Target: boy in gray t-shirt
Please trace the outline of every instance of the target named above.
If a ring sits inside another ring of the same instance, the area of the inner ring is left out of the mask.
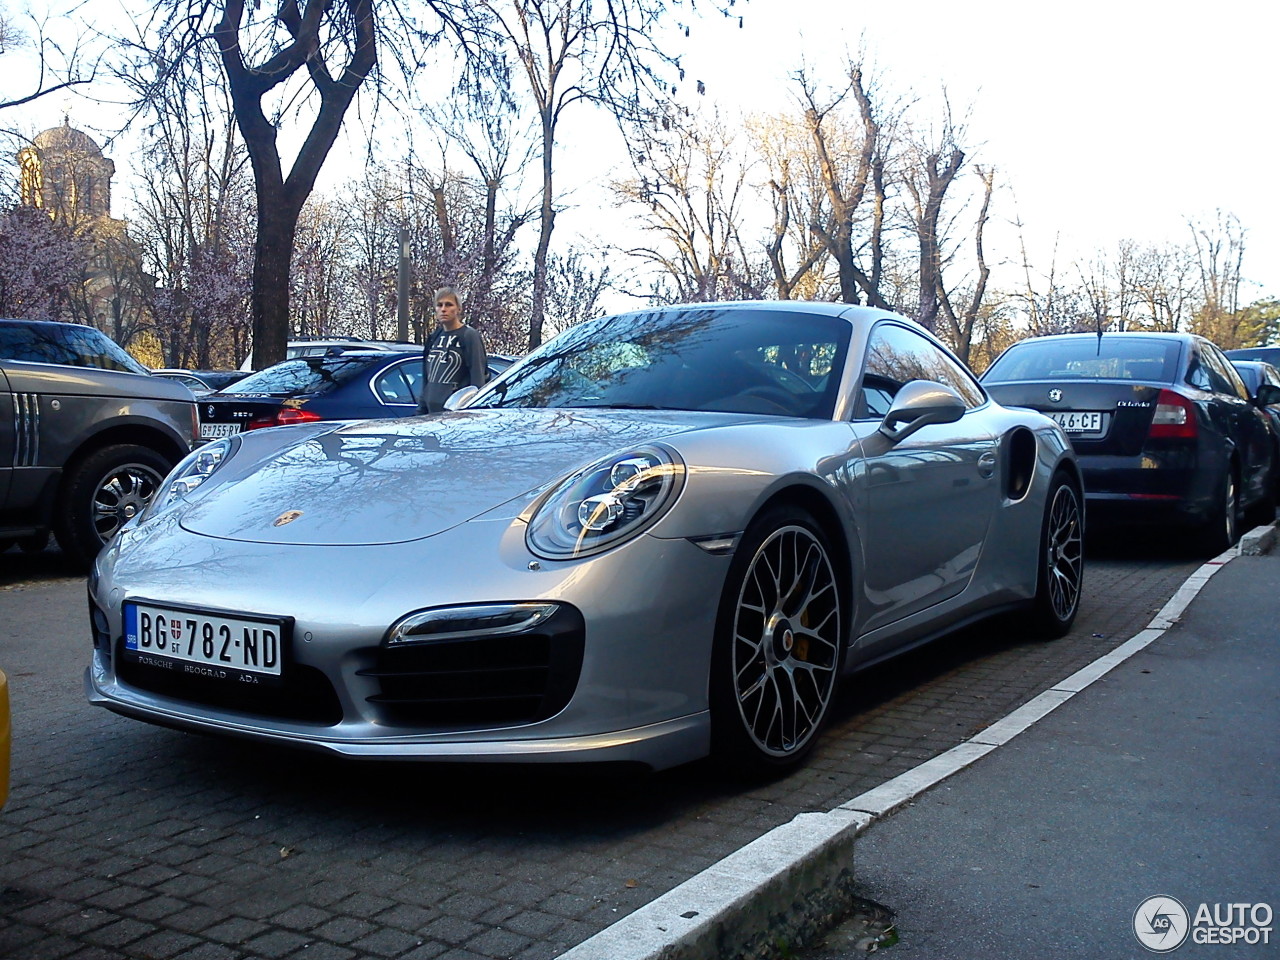
[[[476,330],[462,323],[460,298],[452,287],[443,287],[435,293],[435,307],[438,324],[424,347],[424,380],[422,394],[417,410],[418,414],[441,412],[448,397],[458,390],[469,385],[482,386],[487,380],[487,356],[481,336]]]

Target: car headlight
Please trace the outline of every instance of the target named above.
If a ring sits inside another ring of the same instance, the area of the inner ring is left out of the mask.
[[[168,509],[186,497],[205,482],[221,465],[230,456],[235,438],[225,438],[200,446],[177,464],[166,479],[162,487],[152,500],[140,518],[141,523]]]
[[[635,536],[655,523],[674,503],[684,480],[686,466],[672,450],[655,445],[646,445],[602,459],[571,476],[552,489],[537,508],[529,524],[526,540],[531,551],[546,558],[559,559],[579,557],[601,552]]]

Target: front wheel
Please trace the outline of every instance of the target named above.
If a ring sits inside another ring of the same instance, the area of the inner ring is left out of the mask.
[[[1041,532],[1036,594],[1033,603],[1030,624],[1034,632],[1047,639],[1059,638],[1069,632],[1078,611],[1083,575],[1083,516],[1080,493],[1066,476],[1059,472],[1054,478],[1046,503]]]
[[[752,775],[780,773],[798,764],[812,747],[833,698],[841,656],[843,620],[842,596],[827,540],[814,519],[800,508],[784,506],[769,510],[749,526],[737,550],[721,597],[710,677],[713,749],[718,759],[736,773]]]
[[[88,566],[106,543],[110,541],[124,524],[143,509],[154,495],[171,467],[171,462],[150,448],[129,444],[117,444],[97,450],[70,468],[64,480],[59,506],[56,535],[63,550],[77,566]]]

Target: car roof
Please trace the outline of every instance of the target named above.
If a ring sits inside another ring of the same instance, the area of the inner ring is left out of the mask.
[[[88,324],[42,319],[0,318],[0,324],[8,326],[9,325],[31,327],[67,327],[79,329],[91,329],[101,333],[97,328]]]
[[[1079,332],[1028,336],[1016,342],[1013,346],[1030,341],[1038,341],[1096,339],[1100,336],[1104,339],[1137,339],[1148,338],[1171,339],[1183,342],[1200,341],[1206,339],[1196,334],[1181,332],[1149,331],[1104,331],[1101,335],[1096,332]]]

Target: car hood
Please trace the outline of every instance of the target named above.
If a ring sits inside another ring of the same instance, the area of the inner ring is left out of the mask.
[[[496,409],[459,411],[438,416],[256,431],[241,435],[239,451],[223,465],[180,519],[183,528],[195,534],[256,543],[346,545],[402,542],[429,537],[502,507],[493,518],[510,520],[549,485],[615,450],[693,430],[758,420],[748,415],[675,411],[634,411],[563,409]]]

